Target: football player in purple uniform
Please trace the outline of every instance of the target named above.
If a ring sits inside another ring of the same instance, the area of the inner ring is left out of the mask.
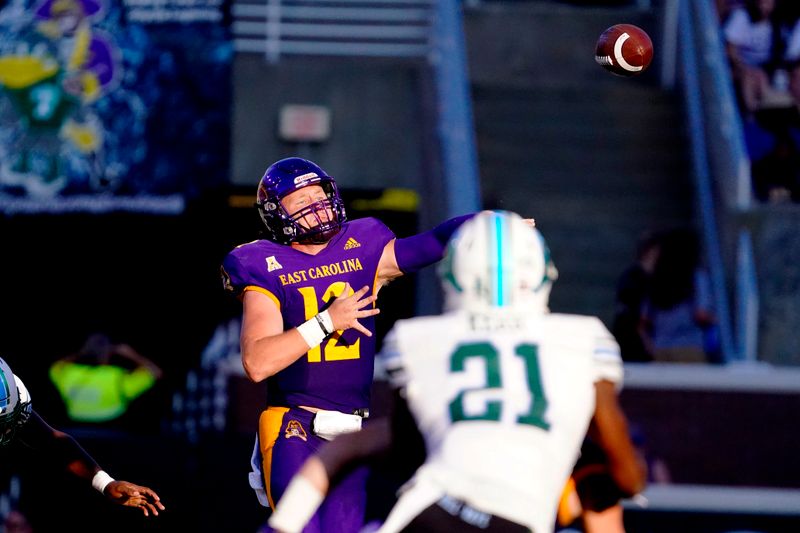
[[[165,508],[159,497],[152,489],[125,481],[113,480],[97,463],[71,436],[49,426],[32,407],[30,395],[23,383],[11,370],[8,364],[0,357],[0,449],[16,443],[37,451],[47,460],[59,465],[74,475],[87,481],[102,494],[115,503],[125,506],[139,508],[145,516],[156,515]]]
[[[348,221],[334,179],[313,162],[295,157],[279,160],[269,167],[259,183],[256,206],[266,227],[267,238],[240,245],[225,257],[221,271],[225,287],[243,302],[241,345],[243,365],[247,376],[255,383],[267,379],[267,406],[260,416],[258,435],[253,456],[250,483],[264,505],[273,508],[297,469],[326,441],[339,434],[358,431],[368,413],[375,352],[375,301],[381,287],[399,276],[416,271],[441,259],[449,237],[472,214],[450,219],[430,231],[399,240],[383,223],[371,217]],[[331,494],[313,518],[305,531],[346,533],[359,531],[363,524],[366,500],[366,470],[351,473]]]

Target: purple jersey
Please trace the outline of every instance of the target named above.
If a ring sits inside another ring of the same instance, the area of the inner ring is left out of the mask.
[[[326,308],[332,301],[332,297],[340,295],[348,281],[353,291],[365,286],[371,287],[369,294],[374,293],[378,264],[385,246],[395,235],[381,222],[373,218],[362,218],[344,224],[341,229],[318,255],[310,255],[290,247],[267,240],[259,240],[239,246],[229,253],[223,263],[223,276],[226,288],[238,295],[248,290],[260,291],[270,297],[278,306],[282,315],[284,331],[296,327]],[[352,328],[342,332],[336,332],[291,365],[268,379],[268,404],[272,406],[307,406],[349,412],[369,406],[375,351],[375,337],[368,337]],[[375,332],[375,318],[359,319],[363,326]]]

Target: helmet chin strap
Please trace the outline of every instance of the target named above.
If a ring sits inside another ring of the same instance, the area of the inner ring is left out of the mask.
[[[325,244],[334,236],[339,232],[341,226],[337,225],[320,231],[315,231],[304,234],[293,242],[300,244]]]

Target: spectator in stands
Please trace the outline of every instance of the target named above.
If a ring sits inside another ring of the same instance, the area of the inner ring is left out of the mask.
[[[50,368],[50,378],[64,401],[68,417],[72,422],[93,424],[114,425],[127,413],[132,402],[153,388],[162,375],[161,369],[151,361],[140,354],[128,344],[113,343],[106,334],[99,333],[90,335],[79,352],[56,361]]]
[[[797,105],[800,100],[800,73],[795,74],[795,66],[800,58],[800,41],[791,50],[791,28],[797,17],[797,9],[792,2],[777,2],[773,0],[746,0],[742,6],[733,8],[722,26],[738,102],[742,113],[746,146],[752,163],[753,187],[757,199],[777,202],[800,197],[800,135],[797,129],[798,121]]]
[[[787,40],[785,56],[786,67],[789,73],[789,90],[793,98],[795,105],[800,105],[800,3],[795,2],[788,5],[784,13],[784,17],[790,29],[787,35]]]
[[[718,358],[717,323],[712,304],[709,277],[700,264],[700,246],[696,235],[692,230],[676,229],[665,233],[660,240],[660,252],[654,266],[649,293],[644,303],[640,331],[646,347],[655,362],[716,362]]]
[[[743,6],[743,0],[716,0],[716,5],[717,11],[719,18],[720,23],[723,25],[726,23],[730,15],[735,9]]]
[[[622,360],[629,362],[646,362],[653,359],[648,351],[641,336],[639,325],[642,314],[642,306],[649,292],[651,280],[659,252],[659,240],[660,236],[656,233],[650,233],[641,238],[637,247],[637,257],[636,262],[625,270],[620,277],[617,285],[615,299],[615,312],[612,327],[612,331],[620,347]]]
[[[777,98],[773,77],[781,65],[784,48],[783,41],[783,33],[779,19],[775,16],[776,0],[745,0],[744,6],[732,10],[723,28],[727,52],[738,97],[745,112],[750,116],[764,105],[772,105],[771,99]]]
[[[758,200],[776,204],[792,201],[800,201],[800,131],[792,123],[796,119],[788,114],[781,113],[777,110],[770,112],[771,131],[754,124],[745,125],[746,142],[750,156],[753,193]]]

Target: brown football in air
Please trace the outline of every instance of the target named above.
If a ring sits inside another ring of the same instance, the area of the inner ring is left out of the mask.
[[[619,76],[630,77],[642,73],[651,63],[653,56],[653,44],[648,34],[640,28],[631,24],[617,24],[602,32],[596,44],[595,61],[605,69]]]

